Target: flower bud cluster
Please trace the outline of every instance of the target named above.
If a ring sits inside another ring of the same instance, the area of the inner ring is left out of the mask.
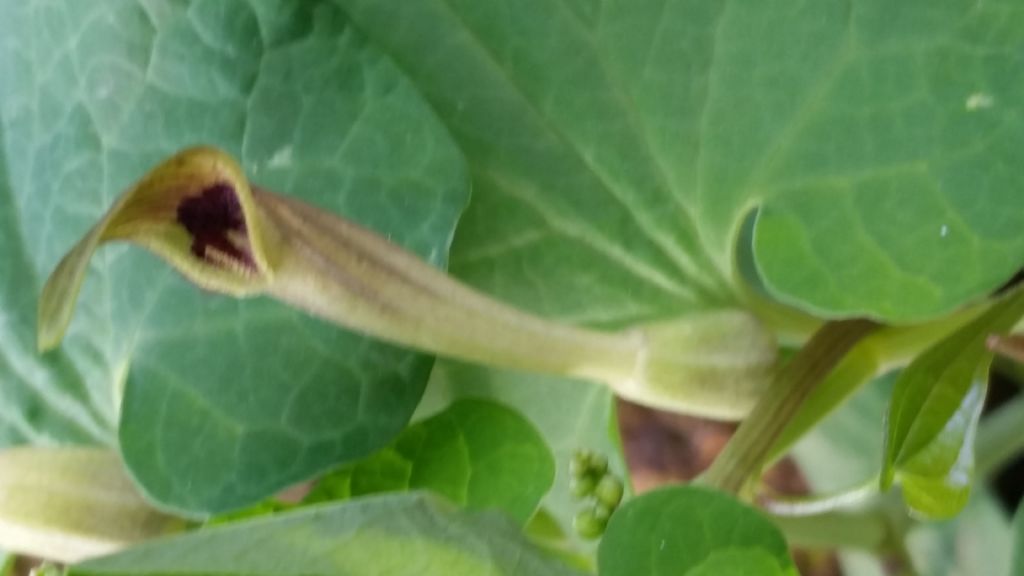
[[[607,458],[592,451],[581,450],[575,453],[570,463],[571,484],[570,489],[573,497],[586,505],[575,516],[573,525],[576,532],[583,538],[596,539],[602,535],[611,516],[622,500],[624,489],[622,481],[609,471]]]

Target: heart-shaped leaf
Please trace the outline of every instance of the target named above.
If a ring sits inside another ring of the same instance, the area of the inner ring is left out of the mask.
[[[786,543],[776,527],[759,513],[722,493],[700,487],[673,487],[650,492],[628,502],[613,515],[599,547],[599,567],[602,576],[632,576],[638,574],[657,576],[709,576],[725,574],[771,576],[796,576],[796,570],[790,558]]]
[[[587,450],[607,457],[610,469],[616,472],[626,471],[626,464],[618,431],[614,396],[606,389],[587,382],[492,369],[443,360],[439,360],[435,366],[421,409],[435,411],[458,399],[489,398],[513,407],[535,426],[553,452],[556,465],[554,483],[543,500],[543,507],[549,511],[559,525],[559,532],[568,535],[578,547],[591,544],[581,540],[572,528],[573,519],[579,510],[579,501],[571,495],[570,461],[579,450]]]
[[[701,0],[578,0],[573,2],[448,0],[339,0],[369,37],[396,59],[430,100],[470,158],[475,198],[460,228],[451,265],[456,274],[519,305],[587,323],[622,324],[682,314],[744,298],[735,257],[744,220],[759,208],[752,249],[766,287],[774,297],[825,316],[868,315],[901,323],[937,316],[990,292],[1020,267],[1024,246],[1024,205],[1017,170],[1024,153],[1024,63],[1019,58],[1024,10],[1013,0],[935,4],[932,0],[863,0],[706,2]]]
[[[200,514],[240,507],[343,462],[365,456],[389,442],[409,420],[430,371],[431,359],[352,335],[268,300],[237,301],[200,292],[142,251],[106,248],[90,264],[78,311],[60,350],[38,360],[28,346],[34,331],[30,296],[61,256],[113,202],[114,196],[176,150],[201,142],[230,150],[253,180],[365,223],[436,265],[444,265],[452,230],[469,194],[462,158],[427,104],[391,61],[370,45],[329,2],[287,3],[198,0],[191,2],[0,2],[0,115],[4,145],[0,171],[0,215],[8,232],[0,246],[2,321],[0,357],[0,440],[14,442],[54,439],[114,443],[111,430],[120,405],[118,441],[128,466],[147,494],[170,508]]]
[[[319,480],[305,502],[321,502],[345,499],[379,492],[430,490],[465,508],[473,510],[499,509],[524,525],[536,511],[540,501],[551,487],[555,472],[553,457],[544,440],[533,426],[515,411],[493,402],[477,399],[464,399],[456,402],[444,411],[407,428],[391,446],[358,463],[347,466]]]

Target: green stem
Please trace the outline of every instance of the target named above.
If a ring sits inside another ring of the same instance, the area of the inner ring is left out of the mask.
[[[879,374],[879,361],[874,347],[868,344],[873,336],[868,336],[842,359],[835,368],[807,397],[780,434],[770,451],[769,462],[773,462],[784,456],[803,436],[839,406],[855,392]]]
[[[865,345],[869,346],[876,352],[879,362],[879,372],[884,373],[906,365],[922,352],[953,332],[974,320],[991,308],[994,300],[987,300],[964,308],[933,321],[917,325],[886,327],[865,340]]]
[[[823,381],[855,344],[879,326],[861,319],[826,323],[791,361],[776,372],[768,388],[751,413],[703,477],[704,482],[726,492],[739,493],[751,476],[759,472],[768,459],[771,449],[803,402],[819,383]]]
[[[771,330],[782,345],[794,347],[800,347],[821,327],[824,322],[818,318],[769,298],[755,289],[748,286],[745,282],[740,282],[740,294],[743,304],[766,326]],[[736,277],[742,276],[737,272]]]
[[[879,478],[875,476],[859,485],[847,490],[821,495],[815,495],[795,498],[771,499],[765,502],[764,508],[775,514],[787,516],[805,516],[815,514],[819,514],[846,509],[863,503],[879,495]]]
[[[805,516],[771,515],[772,520],[783,532],[789,544],[796,547],[808,549],[859,549],[875,553],[880,553],[890,548],[892,534],[886,516],[873,508],[868,510],[849,512],[832,511],[819,514]]]
[[[997,472],[1024,449],[1024,396],[1019,396],[987,416],[980,422],[975,446],[976,472],[979,477],[984,477]]]
[[[990,307],[991,303],[986,302],[963,309],[944,318],[920,325],[881,328],[860,341],[819,386],[815,388],[788,424],[772,449],[770,460],[775,460],[781,457],[803,436],[863,386],[878,376],[909,363],[912,359],[947,335],[976,318]]]
[[[904,570],[912,570],[912,564],[906,549],[905,536],[916,523],[906,513],[903,501],[897,494],[893,493],[876,498],[869,504],[854,510],[833,510],[805,515],[771,514],[771,519],[783,532],[788,542],[794,546],[807,549],[858,549],[880,556],[888,556],[900,564]]]

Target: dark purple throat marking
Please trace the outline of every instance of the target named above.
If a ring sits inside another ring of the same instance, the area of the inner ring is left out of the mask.
[[[246,234],[246,227],[242,209],[232,186],[226,183],[217,183],[203,190],[201,194],[184,199],[177,207],[177,220],[192,235],[191,253],[213,264],[219,263],[210,256],[209,248],[228,257],[247,268],[256,269],[256,265],[247,247],[238,245],[227,233],[231,232]]]

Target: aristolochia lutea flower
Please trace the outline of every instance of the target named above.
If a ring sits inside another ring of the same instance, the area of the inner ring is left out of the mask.
[[[251,186],[233,158],[210,147],[183,151],[156,168],[130,189],[62,260],[44,288],[39,307],[39,345],[42,350],[57,346],[69,324],[91,254],[106,241],[128,241],[152,250],[198,286],[235,297],[268,296],[342,326],[398,344],[472,362],[588,379],[609,385],[618,394],[648,405],[714,417],[741,418],[759,397],[775,358],[775,344],[756,320],[745,312],[730,309],[694,314],[669,322],[617,331],[596,331],[554,322],[515,309],[461,283],[375,233],[341,217],[295,199]]]

